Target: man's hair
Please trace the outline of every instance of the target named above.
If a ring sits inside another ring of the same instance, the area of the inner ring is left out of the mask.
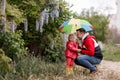
[[[86,30],[84,28],[80,28],[75,31],[77,31],[86,33]]]

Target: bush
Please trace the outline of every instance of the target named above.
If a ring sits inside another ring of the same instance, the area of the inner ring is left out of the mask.
[[[52,38],[51,36],[50,39],[47,39],[51,41],[52,39],[54,42],[52,49],[51,46],[52,44],[49,43],[48,45],[50,46],[45,47],[45,54],[44,59],[48,62],[59,62],[64,60],[64,49],[62,41],[61,34],[57,34],[59,35],[55,35],[57,36]]]
[[[2,49],[0,49],[0,75],[4,75],[12,69],[10,63],[12,60],[8,57],[7,57]]]
[[[2,48],[5,52],[5,54],[11,58],[16,61],[22,57],[22,56],[26,54],[26,48],[24,46],[24,40],[20,37],[22,36],[22,32],[21,31],[13,32],[10,31],[5,33],[0,33],[0,43],[2,43],[0,46],[1,48],[2,46]]]

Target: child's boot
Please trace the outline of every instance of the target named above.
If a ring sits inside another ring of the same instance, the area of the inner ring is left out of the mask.
[[[72,66],[70,69],[70,74],[74,75],[73,68]]]
[[[67,76],[71,74],[71,68],[66,68],[66,74]]]

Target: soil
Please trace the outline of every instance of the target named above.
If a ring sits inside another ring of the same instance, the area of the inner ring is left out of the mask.
[[[94,78],[96,79],[94,80],[120,80],[120,62],[116,62],[103,60],[99,66],[98,64],[98,71]]]

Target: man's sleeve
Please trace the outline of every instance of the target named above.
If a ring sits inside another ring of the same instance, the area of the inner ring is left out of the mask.
[[[88,39],[85,43],[85,45],[86,49],[82,49],[81,53],[84,54],[86,54],[92,56],[94,55],[94,41],[92,39]]]

